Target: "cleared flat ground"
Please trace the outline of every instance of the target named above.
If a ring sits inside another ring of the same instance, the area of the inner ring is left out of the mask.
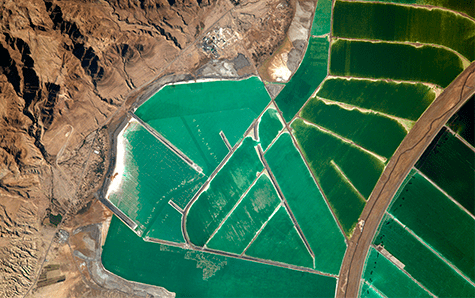
[[[337,297],[357,297],[363,268],[369,248],[378,226],[391,200],[407,174],[442,127],[450,118],[475,92],[475,61],[459,75],[432,104],[420,118],[396,151],[375,187],[362,213],[361,218],[364,222],[363,229],[357,228],[350,242],[342,264],[337,290]]]

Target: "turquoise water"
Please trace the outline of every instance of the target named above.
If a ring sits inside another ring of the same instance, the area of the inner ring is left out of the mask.
[[[380,226],[380,230],[374,240],[375,245],[380,244],[405,265],[404,269],[430,291],[435,295],[446,297],[471,297],[475,296],[475,288],[466,280],[428,248],[420,242],[399,224],[386,215]]]
[[[280,119],[276,110],[274,109],[268,109],[262,116],[258,127],[259,139],[264,152],[277,135],[279,131],[284,127]]]
[[[296,297],[331,297],[335,296],[336,282],[335,278],[247,261],[203,252],[184,249],[177,247],[145,242],[118,219],[113,216],[102,254],[102,262],[106,269],[128,280],[164,287],[168,290],[176,293],[177,297]]]
[[[326,34],[330,33],[331,27],[332,0],[320,0],[317,2],[317,6],[313,22],[311,31],[311,35],[317,36]]]
[[[138,123],[131,123],[124,133],[126,144],[125,149],[126,155],[125,170],[120,191],[109,196],[110,201],[136,223],[142,232],[151,224],[155,216],[168,206],[168,200],[174,198],[191,199],[190,189],[197,188],[206,180],[205,176],[197,172],[153,136]]]
[[[229,151],[219,134],[222,130],[232,147],[239,140],[252,122],[259,116],[250,109],[238,109],[170,118],[157,119],[149,121],[149,124],[203,169],[203,173],[207,175],[212,173]]]
[[[385,79],[392,79],[433,83],[445,88],[463,71],[463,64],[459,57],[451,51],[440,48],[425,45],[420,47],[403,44],[375,43],[363,41],[352,41],[340,39],[332,43],[331,52],[330,72],[332,75],[345,76],[353,76],[366,78]]]
[[[258,143],[251,138],[247,137],[222,168],[211,181],[208,189],[200,194],[189,210],[186,217],[186,230],[192,243],[198,246],[203,246],[208,240],[215,230],[237,202],[246,189],[251,186],[257,175],[263,168],[255,147]]]
[[[274,187],[269,178],[265,175],[261,175],[257,181],[232,213],[226,220],[219,230],[210,240],[207,244],[207,247],[214,249],[241,254],[261,227],[268,219],[274,210],[281,202]]]
[[[432,102],[435,98],[435,93],[428,87],[422,84],[399,83],[382,81],[361,80],[338,78],[332,78],[326,80],[317,94],[318,97],[340,102],[384,113],[409,120],[416,121]]]
[[[327,75],[328,53],[329,41],[325,38],[316,38],[312,37],[309,41],[308,47],[303,60],[298,69],[284,88],[275,99],[275,101],[280,109],[286,121],[290,121],[315,90],[321,83]]]
[[[164,87],[136,110],[135,114],[167,139],[192,160],[201,167],[206,175],[211,174],[229,151],[219,134],[221,130],[232,146],[238,142],[247,129],[270,101],[269,97],[263,83],[256,76],[240,81],[218,81],[170,85]]]
[[[451,12],[438,9],[429,10],[424,8],[413,7],[379,3],[349,2],[336,1],[334,11],[333,34],[338,37],[394,41],[406,41],[440,45],[453,49],[471,61],[475,60],[475,22],[467,18]]]
[[[346,245],[344,241],[344,237],[340,230],[327,205],[304,162],[294,145],[289,134],[285,132],[279,138],[265,154],[265,158],[282,191],[284,196],[287,201],[315,256],[316,269],[326,273],[338,274],[343,256],[346,249]]]
[[[185,243],[181,228],[182,214],[172,207],[172,206],[168,204],[164,206],[163,210],[159,213],[151,224],[149,230],[145,232],[145,236],[152,238],[158,239],[165,240],[178,243]]]
[[[413,170],[395,197],[395,200],[389,210],[389,212],[421,238],[428,244],[456,266],[466,275],[475,281],[475,269],[473,265],[475,262],[475,220],[465,211],[459,207],[422,176]]]
[[[363,278],[380,292],[387,297],[431,297],[429,293],[422,288],[408,276],[395,265],[387,259],[375,249],[371,247],[366,260],[365,269],[363,273]]]
[[[290,217],[283,205],[271,219],[253,243],[249,247],[245,254],[249,256],[300,266],[311,268],[313,267],[313,259],[299,235]]]

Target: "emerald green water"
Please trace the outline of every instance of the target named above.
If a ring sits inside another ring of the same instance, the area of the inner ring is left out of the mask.
[[[344,237],[340,231],[331,212],[298,151],[294,146],[289,133],[284,133],[279,138],[265,154],[265,158],[280,187],[283,194],[289,205],[291,210],[297,221],[315,256],[316,269],[326,273],[338,274],[343,256],[346,249],[346,245],[344,241]]]
[[[418,281],[436,296],[451,297],[471,297],[475,296],[475,288],[467,281],[446,263],[420,242],[395,221],[391,219],[386,215],[381,224],[379,233],[374,240],[375,245],[380,244],[405,265],[405,270],[414,278]]]
[[[383,298],[383,296],[382,296],[364,282],[362,281],[360,285],[360,290],[359,297],[362,298]]]
[[[124,133],[126,158],[125,163],[125,171],[123,176],[121,190],[109,196],[110,201],[136,223],[142,232],[151,224],[156,215],[160,214],[171,198],[180,198],[187,199],[191,197],[190,189],[199,187],[207,177],[198,173],[160,142],[138,123],[131,123]]]
[[[308,102],[302,110],[300,114],[302,118],[319,126],[331,131],[336,134],[350,140],[364,148],[372,152],[389,159],[402,141],[407,133],[403,126],[393,119],[374,113],[364,113],[355,109],[351,110],[347,110],[335,104],[327,104],[316,97]]]
[[[377,3],[351,2],[336,1],[334,11],[333,34],[339,37],[393,41],[406,41],[442,45],[452,49],[456,51],[472,62],[475,58],[475,22],[467,18],[448,11],[437,9],[430,10],[423,8]]]
[[[463,70],[462,62],[456,54],[445,49],[428,46],[414,47],[410,45],[402,44],[376,43],[358,41],[338,40],[331,45],[331,53],[330,72],[332,75],[345,76],[353,76],[378,79],[382,78],[433,83],[439,85],[444,88],[448,86]]]
[[[387,297],[433,297],[408,276],[395,265],[387,259],[375,249],[371,247],[367,258],[363,278],[380,292]]]
[[[467,213],[454,203],[427,180],[417,172],[413,170],[404,183],[398,193],[389,212],[421,238],[428,244],[456,266],[466,275],[474,281],[475,281],[475,244],[475,220]]]
[[[278,133],[283,127],[283,125],[279,118],[277,111],[274,109],[269,108],[262,116],[258,127],[259,139],[264,152],[270,144],[278,134]]]
[[[280,207],[276,214],[270,219],[268,223],[256,239],[251,245],[245,254],[249,256],[300,266],[311,268],[313,267],[313,259],[299,235],[292,221],[284,207]]]
[[[366,203],[364,199],[358,193],[335,168],[330,166],[318,180],[327,197],[334,212],[347,236],[350,236],[356,225],[359,217]]]
[[[435,98],[435,93],[428,87],[422,84],[399,83],[382,81],[361,80],[337,78],[331,78],[325,80],[321,88],[317,94],[319,97],[352,105],[359,107],[384,113],[409,120],[416,121],[432,102]]]
[[[475,153],[462,142],[444,128],[443,128],[416,164],[416,167],[469,211],[475,215],[475,193],[474,189],[475,181]]]
[[[168,290],[176,293],[177,297],[296,297],[334,297],[336,287],[336,279],[324,276],[227,257],[158,244],[145,242],[119,220],[113,217],[102,253],[102,261],[105,268],[113,273],[130,280],[164,287]]]
[[[170,241],[180,243],[184,243],[185,241],[182,233],[181,226],[182,215],[178,211],[168,204],[163,207],[163,209],[157,216],[150,226],[149,230],[144,235],[152,238]]]
[[[311,37],[308,44],[307,50],[301,64],[288,83],[275,99],[275,101],[280,109],[286,121],[290,121],[327,75],[328,53],[329,41],[325,38],[319,38]]]
[[[234,153],[228,161],[210,183],[209,188],[201,194],[190,208],[186,218],[186,228],[190,241],[197,246],[203,246],[207,241],[220,223],[231,210],[245,190],[250,186],[255,179],[258,172],[262,171],[263,166],[259,159],[256,149],[254,147],[258,143],[249,137],[244,139],[240,147]]]
[[[351,234],[351,228],[356,222],[362,209],[362,205],[361,198],[348,191],[348,186],[346,182],[337,182],[342,180],[339,175],[335,175],[335,170],[332,161],[337,165],[360,193],[367,199],[384,168],[384,163],[380,160],[364,151],[314,127],[305,123],[301,119],[297,119],[290,125],[294,130],[294,134],[307,159],[311,169],[319,182],[320,182],[324,192],[331,205],[335,207],[341,206],[342,210],[334,209],[334,212],[339,215],[338,219],[342,225],[344,224],[346,234]],[[346,192],[349,196],[340,196]],[[353,206],[352,209],[344,206]]]
[[[230,216],[226,220],[217,233],[210,240],[206,246],[209,248],[235,253],[241,254],[264,223],[269,217],[277,206],[281,202],[277,194],[275,189],[270,180],[266,175],[261,175],[253,187],[249,191]]]
[[[136,110],[135,114],[170,141],[174,145],[203,169],[203,172],[207,175],[211,174],[229,151],[218,132],[222,131],[232,146],[236,144],[250,125],[258,116],[270,100],[263,83],[256,76],[240,81],[218,81],[171,85],[165,86]]]
[[[475,146],[475,125],[474,121],[475,117],[475,96],[472,96],[447,123],[450,128],[473,146]]]
[[[313,22],[311,31],[311,35],[317,36],[326,34],[330,33],[331,27],[331,20],[332,0],[320,0],[317,2],[317,6]]]
[[[377,2],[390,3],[413,4],[425,5],[429,5],[436,6],[453,10],[464,13],[470,16],[475,17],[475,6],[471,0],[466,1],[454,0],[376,0]],[[363,1],[370,1],[374,2],[374,0],[360,0]]]

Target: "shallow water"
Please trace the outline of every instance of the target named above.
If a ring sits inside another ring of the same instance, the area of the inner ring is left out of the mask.
[[[219,230],[207,244],[207,247],[214,249],[241,254],[261,227],[268,219],[276,207],[280,204],[280,200],[275,189],[270,180],[266,175],[261,175],[259,178],[229,217],[226,220]]]
[[[313,268],[313,259],[299,235],[290,217],[285,208],[282,206],[271,219],[256,239],[251,245],[245,254],[249,256],[300,266],[311,268]]]
[[[254,147],[258,144],[252,138],[247,137],[222,168],[211,181],[208,189],[200,194],[200,195],[190,208],[186,218],[186,230],[192,243],[198,246],[203,246],[208,240],[215,230],[237,202],[246,189],[251,186],[252,182],[256,179],[256,174],[263,170],[263,166]]]
[[[113,273],[130,280],[164,287],[168,290],[176,293],[177,297],[293,297],[297,295],[301,297],[331,297],[335,296],[336,282],[335,278],[252,262],[244,260],[154,243],[145,242],[114,216],[112,220],[102,254],[102,261],[105,268]]]
[[[318,188],[298,151],[294,146],[289,133],[284,133],[278,139],[266,153],[265,156],[269,166],[275,177],[302,231],[315,255],[316,269],[327,273],[338,274],[343,256],[346,249],[346,245],[344,241],[344,237],[331,213],[331,212]]]

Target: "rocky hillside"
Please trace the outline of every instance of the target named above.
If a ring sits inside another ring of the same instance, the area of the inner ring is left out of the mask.
[[[105,126],[124,105],[131,94],[164,74],[190,72],[213,59],[200,50],[195,41],[210,29],[225,22],[242,37],[235,57],[243,51],[256,66],[272,54],[284,39],[293,14],[295,3],[285,0],[250,1],[234,0],[80,0],[71,1],[42,0],[6,0],[0,2],[0,297],[21,297],[34,287],[61,219],[71,218],[93,198],[93,191],[109,163],[108,156],[110,135]],[[190,66],[178,55],[193,50],[196,63]]]

